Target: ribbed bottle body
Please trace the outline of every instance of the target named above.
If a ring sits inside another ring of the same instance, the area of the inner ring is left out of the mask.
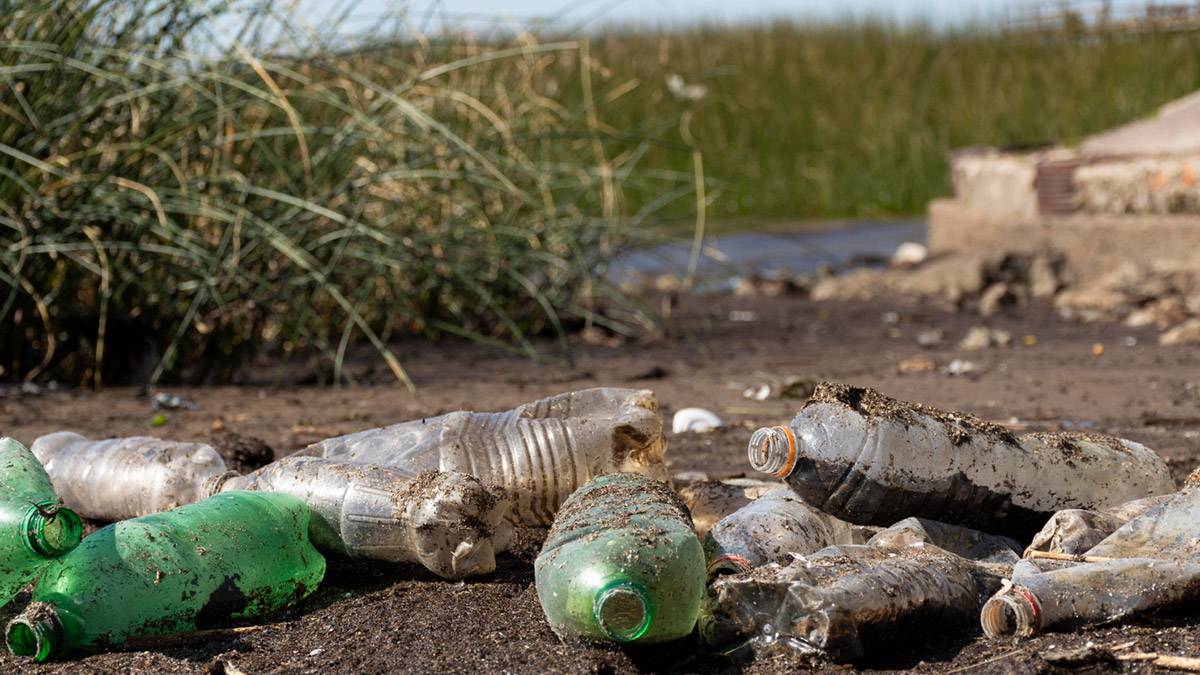
[[[227,470],[218,452],[207,444],[172,441],[148,437],[133,437],[92,440],[71,432],[56,432],[36,439],[31,449],[43,464],[63,502],[85,517],[108,521],[127,519],[164,511],[196,501],[203,497],[202,486],[204,480]]]

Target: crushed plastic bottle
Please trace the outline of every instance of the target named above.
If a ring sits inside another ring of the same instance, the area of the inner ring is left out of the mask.
[[[1131,520],[1087,552],[1081,564],[1052,560],[1025,560],[1014,569],[1010,584],[990,599],[982,609],[980,620],[987,635],[992,638],[1027,637],[1051,628],[1066,629],[1109,622],[1135,613],[1195,603],[1200,597],[1200,486],[1185,489]]]
[[[781,486],[782,482],[743,478],[734,478],[719,481],[711,480],[702,480],[678,485],[677,494],[687,508],[698,535],[703,538],[715,524],[730,514],[742,508],[768,492]]]
[[[293,496],[275,493],[229,492],[171,511],[115,523],[92,533],[78,547],[47,568],[34,587],[31,604],[7,625],[6,640],[11,653],[41,662],[57,654],[120,647],[128,637],[212,628],[231,618],[262,615],[298,601],[312,592],[323,578],[326,563],[308,539],[309,508]]]
[[[839,518],[859,524],[886,525],[904,517],[918,516],[1026,539],[1039,529],[1053,512],[1068,508],[1101,508],[1148,496],[1173,492],[1175,487],[1164,461],[1140,443],[1110,437],[1076,433],[1031,433],[1017,438],[1004,428],[967,414],[949,413],[893,399],[867,388],[822,382],[789,425],[763,428],[753,434],[747,451],[753,468],[784,479],[805,501]]]
[[[417,475],[401,469],[352,464],[315,457],[289,456],[245,476],[220,476],[208,482],[208,491],[248,490],[282,492],[301,498],[314,513],[310,525],[310,537],[319,550],[356,558],[421,564],[440,576],[455,579],[494,572],[496,553],[507,549],[513,540],[514,526],[504,518],[512,509],[506,497],[481,483],[477,478],[456,472],[428,472]]]
[[[665,443],[656,400],[653,391],[612,388],[596,388],[554,396],[498,413],[455,412],[433,418],[402,423],[318,442],[295,454],[400,468],[412,471],[458,471],[505,488],[513,498],[516,516],[529,523],[549,525],[563,500],[593,477],[612,472],[638,472],[660,480],[668,480],[662,457]]]
[[[70,551],[81,541],[82,521],[74,512],[60,504],[49,478],[33,454],[17,440],[0,437],[0,604],[6,603],[37,575],[48,562]]]
[[[864,544],[875,532],[874,528],[857,526],[829,515],[805,503],[786,486],[779,486],[719,521],[703,539],[710,578],[722,574],[743,572],[773,562],[787,564],[794,555],[803,556],[835,544]]]
[[[194,502],[203,497],[203,483],[208,477],[225,473],[226,467],[219,453],[207,444],[163,440],[151,437],[129,437],[93,441],[75,432],[54,432],[36,439],[30,449],[41,462],[63,502],[84,517],[106,521],[117,521],[156,513]]]
[[[1026,556],[1031,552],[1041,552],[1068,555],[1083,554],[1106,538],[1130,520],[1168,499],[1171,495],[1159,495],[1136,500],[1114,507],[1099,510],[1069,509],[1056,512],[1035,536],[1026,550]]]
[[[705,585],[703,550],[683,505],[667,484],[638,474],[618,473],[598,477],[581,488],[564,503],[535,563],[535,579],[539,600],[553,630],[566,641],[590,640],[640,644],[665,642],[689,636],[695,625]]]
[[[915,517],[905,519],[875,534],[867,543],[875,547],[891,549],[934,547],[981,565],[991,565],[989,569],[998,576],[1007,576],[1021,559],[1021,544],[1013,539],[951,524]]]
[[[770,564],[747,573],[723,576],[712,582],[700,620],[700,636],[715,649],[738,659],[765,653],[819,654],[836,662],[857,662],[907,636],[971,621],[989,594],[1001,587],[1002,577],[993,565],[976,563],[923,541],[920,546],[884,544],[885,539],[875,544],[829,547],[785,565]]]

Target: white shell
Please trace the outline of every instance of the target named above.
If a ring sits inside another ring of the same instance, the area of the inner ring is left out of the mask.
[[[705,409],[692,407],[679,410],[673,417],[672,432],[679,433],[685,431],[696,431],[700,432],[707,431],[717,427],[723,426],[722,420],[715,414]]]
[[[918,265],[923,262],[928,258],[928,248],[921,244],[914,242],[905,242],[900,244],[892,256],[891,260],[892,266],[913,266]]]

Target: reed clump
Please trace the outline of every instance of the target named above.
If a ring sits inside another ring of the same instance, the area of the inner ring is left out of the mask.
[[[398,37],[382,47],[339,51],[266,3],[211,0],[0,0],[0,217],[0,379],[50,378],[71,382],[230,381],[256,356],[305,355],[321,379],[342,381],[347,349],[368,340],[398,379],[408,382],[401,355],[407,336],[460,335],[538,356],[535,335],[564,336],[589,323],[626,334],[654,323],[654,317],[607,282],[604,271],[615,255],[649,235],[646,225],[659,208],[693,191],[693,172],[645,171],[640,163],[657,138],[618,132],[599,123],[606,102],[587,87],[598,66],[573,40],[542,42],[528,35],[482,45],[466,37]],[[561,96],[551,70],[574,63],[579,93]],[[627,191],[666,197],[631,205]]]

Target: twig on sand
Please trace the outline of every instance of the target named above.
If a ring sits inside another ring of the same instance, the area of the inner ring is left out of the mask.
[[[1183,656],[1163,655],[1157,653],[1131,652],[1130,653],[1117,655],[1116,659],[1124,661],[1146,661],[1157,667],[1193,672],[1200,672],[1200,658]]]
[[[187,632],[160,634],[151,634],[127,637],[124,642],[124,649],[130,651],[140,651],[160,648],[195,645],[213,641],[231,640],[241,635],[268,628],[280,628],[282,624],[267,624]]]

